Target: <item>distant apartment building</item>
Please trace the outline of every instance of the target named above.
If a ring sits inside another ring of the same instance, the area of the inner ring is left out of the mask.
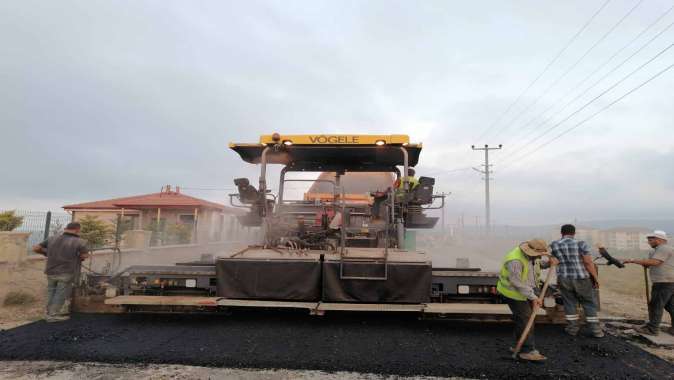
[[[637,227],[625,227],[621,228],[614,228],[602,231],[603,238],[608,249],[611,248],[618,250],[648,250],[651,248],[647,243],[646,237],[649,231],[648,229]]]
[[[586,242],[592,246],[599,244],[607,244],[602,241],[601,230],[583,226],[576,226],[576,239],[582,240]]]
[[[650,249],[646,237],[649,231],[648,229],[640,227],[620,227],[603,230],[586,227],[578,227],[576,235],[577,239],[584,240],[593,246],[600,244],[604,245],[608,250],[620,250],[625,251],[632,250],[646,251]]]

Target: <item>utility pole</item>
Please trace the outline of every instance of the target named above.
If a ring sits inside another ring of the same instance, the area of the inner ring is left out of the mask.
[[[472,150],[477,151],[485,151],[485,157],[484,170],[481,170],[477,168],[472,168],[480,173],[484,175],[485,187],[485,234],[487,235],[491,232],[490,213],[490,189],[489,185],[490,181],[490,175],[492,172],[490,168],[492,165],[489,164],[489,150],[498,150],[502,149],[502,144],[499,144],[498,147],[489,147],[489,145],[485,144],[484,147],[476,148],[475,145],[471,145]]]
[[[444,192],[441,193],[442,199],[443,204],[442,202],[443,207],[441,209],[441,217],[442,229],[443,235],[445,232],[445,200],[447,196],[451,194],[451,192],[446,193]]]
[[[441,217],[442,229],[443,235],[445,232],[445,211],[444,206],[441,210]]]

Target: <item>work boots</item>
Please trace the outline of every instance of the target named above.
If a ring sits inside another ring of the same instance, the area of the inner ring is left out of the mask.
[[[567,321],[567,324],[565,328],[565,332],[570,335],[573,336],[577,336],[578,332],[579,332],[580,328],[578,321],[574,321]]]
[[[636,332],[647,335],[656,336],[660,333],[658,329],[653,329],[650,325],[646,324],[635,328]]]
[[[521,353],[518,355],[520,359],[528,361],[535,361],[533,362],[544,361],[548,359],[540,353],[539,351],[535,350],[525,353]]]
[[[592,336],[596,338],[600,338],[604,337],[604,333],[602,330],[600,323],[596,322],[594,323],[589,323],[589,329]]]
[[[45,321],[50,323],[53,322],[63,322],[68,320],[71,318],[67,315],[63,315],[49,316],[49,315],[45,317]]]

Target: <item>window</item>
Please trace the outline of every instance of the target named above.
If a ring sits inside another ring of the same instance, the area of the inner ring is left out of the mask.
[[[189,224],[193,225],[195,219],[193,214],[179,214],[178,217],[178,223],[183,224]]]

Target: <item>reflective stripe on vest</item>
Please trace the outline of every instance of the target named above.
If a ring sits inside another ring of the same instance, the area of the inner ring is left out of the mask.
[[[523,269],[521,275],[521,280],[524,284],[527,282],[529,267],[529,260],[518,246],[505,256],[500,272],[497,287],[498,292],[508,298],[520,301],[525,301],[528,299],[514,288],[509,281],[509,271],[506,265],[509,261],[518,260],[521,262]],[[536,270],[535,277],[537,282],[538,280],[539,270]]]

